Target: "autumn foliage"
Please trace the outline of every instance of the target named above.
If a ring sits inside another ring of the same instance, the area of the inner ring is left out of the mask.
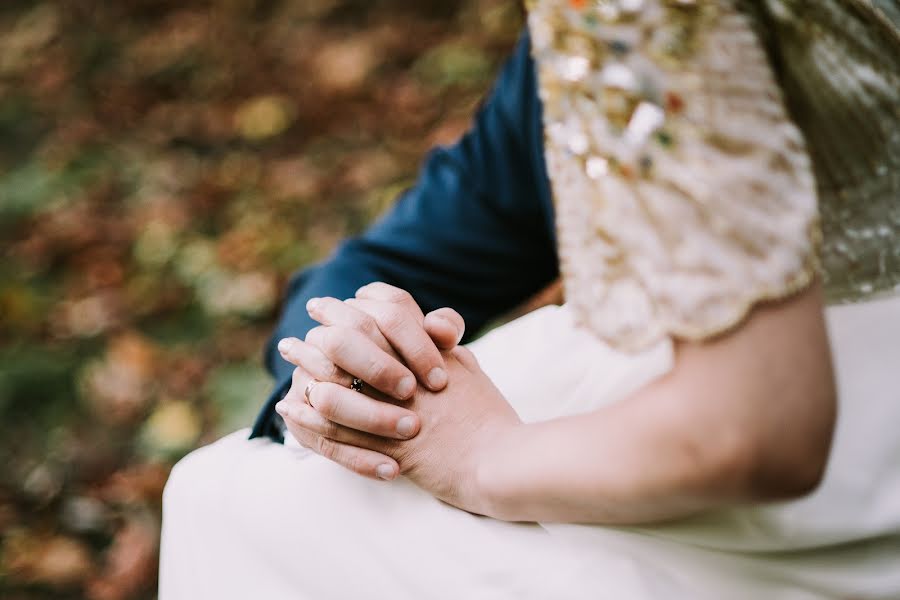
[[[0,4],[0,509],[0,597],[12,600],[84,597],[94,600],[154,598],[161,494],[171,464],[189,450],[248,423],[272,385],[261,365],[262,347],[274,323],[285,282],[292,271],[326,255],[341,238],[359,231],[413,181],[417,166],[430,146],[455,140],[465,128],[522,23],[519,4],[506,1],[213,0],[189,2],[166,0],[62,0],[45,2],[5,0]]]

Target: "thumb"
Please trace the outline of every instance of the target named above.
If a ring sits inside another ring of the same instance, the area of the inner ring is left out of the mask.
[[[423,325],[425,330],[439,349],[446,350],[454,348],[461,340],[465,331],[465,323],[461,315],[453,309],[447,307],[438,309],[427,314],[424,319]]]

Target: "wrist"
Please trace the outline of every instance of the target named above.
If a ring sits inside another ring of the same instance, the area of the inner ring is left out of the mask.
[[[517,468],[515,458],[511,463],[509,457],[516,457],[517,453],[516,448],[521,447],[519,441],[523,436],[526,425],[517,423],[504,428],[500,431],[492,431],[488,441],[477,454],[473,469],[472,503],[474,507],[473,512],[500,520],[516,520],[515,499],[510,483],[514,472]]]

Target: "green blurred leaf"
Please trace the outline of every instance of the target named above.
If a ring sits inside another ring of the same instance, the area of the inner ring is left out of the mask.
[[[221,415],[218,425],[217,433],[224,434],[250,425],[261,405],[272,387],[272,379],[260,365],[248,362],[223,366],[215,370],[207,381],[206,392]]]
[[[0,219],[30,214],[49,205],[59,191],[59,175],[36,163],[30,163],[0,178]]]
[[[0,172],[0,224],[13,223],[20,218],[53,208],[66,202],[67,197],[90,185],[103,172],[114,170],[115,166],[109,163],[109,158],[103,151],[86,149],[62,169],[50,169],[39,161],[33,161],[4,174]]]
[[[5,348],[0,353],[0,415],[4,421],[10,422],[22,419],[34,422],[39,426],[61,421],[61,415],[75,410],[75,372],[82,357],[76,352],[62,352],[31,345]]]
[[[444,87],[455,85],[467,86],[481,84],[489,78],[493,70],[492,61],[484,52],[470,45],[453,42],[435,47],[418,60],[414,66],[414,73],[428,84]]]

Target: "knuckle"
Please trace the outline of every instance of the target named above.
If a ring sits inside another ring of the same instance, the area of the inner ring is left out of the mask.
[[[319,325],[309,330],[304,338],[304,341],[310,344],[316,345],[318,346],[323,333],[325,330],[324,326]]]
[[[389,288],[386,292],[386,296],[390,302],[402,303],[407,302],[413,300],[411,294],[404,290],[392,286],[388,286]]]
[[[330,327],[323,332],[321,342],[321,347],[324,353],[330,357],[341,354],[345,346],[346,336],[342,335],[340,329],[334,327]]]
[[[366,475],[370,473],[367,468],[366,461],[361,457],[360,452],[356,451],[357,452],[349,452],[345,457],[343,462],[345,467],[357,473]]]
[[[331,391],[330,386],[323,386],[319,385],[317,391],[314,408],[319,414],[328,419],[333,419],[340,409],[340,402],[336,395]]]
[[[334,382],[338,381],[342,377],[342,372],[340,368],[333,362],[329,361],[328,364],[327,372],[324,374],[327,379]]]
[[[308,436],[301,431],[295,429],[291,429],[290,433],[294,438],[302,447],[311,449],[315,450],[312,446]]]
[[[439,364],[440,362],[438,353],[430,339],[423,336],[417,336],[415,340],[411,345],[410,352],[410,358],[413,360],[419,360],[425,363],[429,366],[433,366]]]
[[[375,385],[381,385],[389,383],[391,372],[390,365],[381,357],[370,357],[366,366],[366,380]]]
[[[301,382],[304,376],[304,372],[302,368],[296,367],[292,372],[292,384],[297,386]]]
[[[396,306],[391,306],[382,312],[378,321],[382,331],[393,333],[400,331],[405,323],[406,315],[402,309]]]
[[[357,329],[366,335],[370,337],[374,334],[379,331],[378,325],[370,315],[366,314],[360,316],[357,323]]]
[[[337,424],[331,421],[326,420],[325,424],[321,428],[321,435],[330,439],[334,439],[340,434],[340,430]]]
[[[373,282],[361,289],[360,291],[365,290],[365,295],[369,295],[388,302],[395,302],[399,303],[413,298],[409,293],[402,289],[383,282]]]
[[[390,455],[398,463],[401,472],[407,472],[413,465],[413,452],[409,444],[395,443],[391,446]]]
[[[418,336],[410,342],[403,354],[411,369],[418,373],[422,372],[428,373],[432,368],[442,366],[441,356],[440,355],[430,338],[422,339]]]
[[[333,441],[320,435],[316,440],[315,444],[316,444],[315,450],[322,456],[330,460],[335,460],[337,453],[337,444]]]

